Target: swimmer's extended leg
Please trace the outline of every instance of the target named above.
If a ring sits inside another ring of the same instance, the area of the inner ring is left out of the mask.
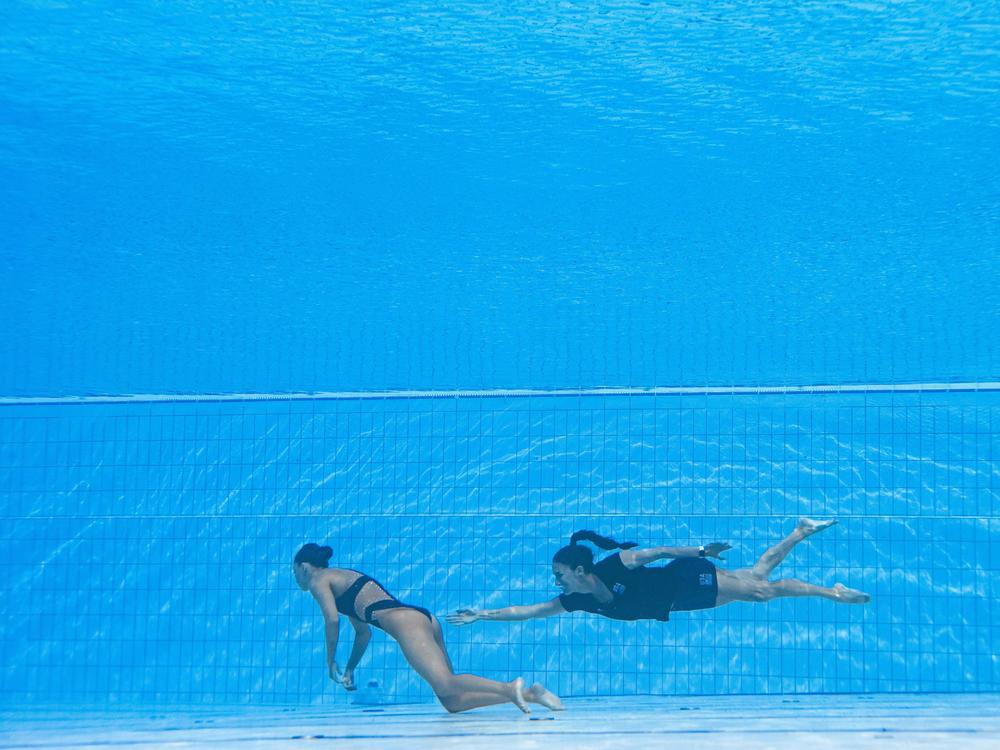
[[[453,713],[512,701],[523,713],[531,713],[523,694],[523,679],[519,677],[508,684],[470,674],[455,674],[445,651],[435,637],[435,628],[425,615],[414,609],[406,608],[384,609],[378,619],[386,633],[395,639],[401,648],[405,659],[423,679],[427,681],[446,710]]]
[[[848,588],[842,584],[838,583],[831,588],[826,588],[794,579],[785,579],[768,583],[770,598],[813,596],[817,596],[841,603],[850,604],[861,604],[869,602],[871,597],[863,592]]]
[[[837,523],[837,520],[817,521],[804,517],[799,520],[797,527],[783,540],[766,551],[750,570],[752,576],[765,580],[769,578],[774,569],[784,559],[794,546],[804,539]]]
[[[819,597],[845,604],[865,604],[872,598],[866,593],[848,588],[839,583],[829,588],[812,584],[795,579],[786,579],[770,581],[751,575],[747,569],[736,571],[718,571],[718,595],[716,607],[735,601],[750,602],[766,602],[777,598],[792,597]]]

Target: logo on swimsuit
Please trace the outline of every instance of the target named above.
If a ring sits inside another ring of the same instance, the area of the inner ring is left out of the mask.
[[[612,588],[612,592],[619,595],[625,592],[626,588],[622,583],[615,583]]]
[[[710,573],[703,573],[699,575],[699,584],[703,586],[711,586],[713,582],[713,575]]]

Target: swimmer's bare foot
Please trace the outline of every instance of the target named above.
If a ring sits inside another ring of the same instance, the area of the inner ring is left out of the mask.
[[[516,706],[526,714],[531,712],[531,709],[529,708],[525,699],[523,688],[524,682],[523,678],[517,677],[512,683],[514,695],[512,700]]]
[[[838,520],[816,521],[809,518],[803,517],[799,519],[798,528],[802,533],[804,538],[810,536],[838,523]]]
[[[558,711],[565,710],[560,698],[553,693],[549,691],[540,683],[536,682],[523,694],[526,700],[539,704],[553,711]]]
[[[870,595],[860,591],[848,588],[840,583],[836,583],[833,588],[837,595],[837,600],[849,604],[861,604],[869,602],[871,598]]]

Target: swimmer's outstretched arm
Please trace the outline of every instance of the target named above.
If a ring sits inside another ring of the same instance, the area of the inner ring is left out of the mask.
[[[549,601],[532,605],[516,606],[511,606],[499,609],[487,610],[461,609],[445,616],[448,623],[455,625],[465,625],[481,620],[519,621],[531,619],[542,618],[562,614],[566,612],[558,597]]]
[[[670,547],[662,546],[645,549],[638,549],[634,548],[623,550],[619,553],[622,561],[626,568],[633,569],[664,558],[697,557],[702,556],[700,547]],[[704,556],[721,559],[721,553],[731,549],[731,545],[719,542],[713,542],[704,546]]]

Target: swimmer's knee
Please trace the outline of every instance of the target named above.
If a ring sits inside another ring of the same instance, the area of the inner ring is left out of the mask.
[[[433,679],[428,680],[429,685],[439,700],[443,704],[448,700],[453,699],[456,694],[461,692],[461,686],[455,679],[455,675],[444,675],[442,674]]]
[[[460,711],[458,703],[452,695],[448,694],[443,695],[441,694],[436,694],[439,701],[448,713],[456,713]]]

